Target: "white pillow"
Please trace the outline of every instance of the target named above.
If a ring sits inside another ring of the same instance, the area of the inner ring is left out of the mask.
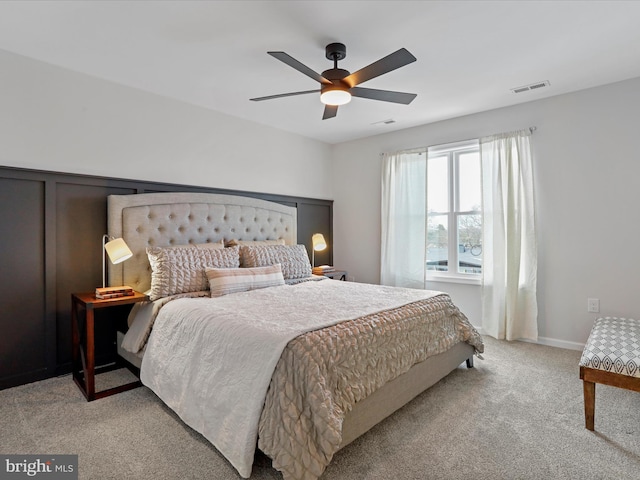
[[[172,247],[147,247],[147,253],[152,270],[151,279],[151,290],[149,296],[151,301],[172,295],[207,290],[209,285],[205,272],[205,267],[234,268],[239,267],[239,247],[219,248],[202,248],[194,246],[174,246]]]
[[[246,268],[206,268],[205,271],[208,279],[211,292],[211,297],[217,297],[233,293],[247,291],[281,285],[285,284],[280,264],[276,264],[264,267]]]

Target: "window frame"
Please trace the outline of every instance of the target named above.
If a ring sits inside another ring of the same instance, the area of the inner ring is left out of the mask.
[[[429,212],[428,201],[426,211],[425,234],[428,239],[428,217],[433,216],[446,216],[448,227],[447,252],[448,256],[447,261],[448,271],[430,270],[425,265],[425,282],[447,282],[480,285],[483,273],[459,273],[459,240],[458,221],[460,216],[472,214],[482,215],[482,205],[479,210],[460,211],[460,190],[459,159],[460,155],[471,152],[477,152],[480,156],[480,145],[478,139],[432,146],[427,149],[427,177],[429,170],[429,160],[434,157],[447,156],[448,206],[448,212]]]

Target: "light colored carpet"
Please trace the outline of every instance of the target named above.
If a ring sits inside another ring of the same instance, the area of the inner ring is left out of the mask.
[[[468,370],[462,366],[429,390],[337,454],[323,476],[322,480],[365,479],[640,479],[640,394],[605,386],[596,386],[596,433],[584,429],[582,385],[578,375],[579,352],[519,342],[508,343],[486,338],[485,360],[476,360],[474,369]],[[66,376],[0,391],[0,452],[28,454],[78,454],[80,479],[240,479],[237,473],[205,439],[186,426],[145,387],[88,403],[70,378]],[[282,479],[265,456],[257,454],[251,479]]]

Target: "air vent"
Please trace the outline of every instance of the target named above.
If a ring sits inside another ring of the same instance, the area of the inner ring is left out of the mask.
[[[375,125],[386,124],[386,125],[395,123],[396,121],[393,119],[386,119],[388,120],[384,120],[372,123],[371,125]]]
[[[520,93],[528,91],[540,89],[541,88],[550,86],[550,82],[548,81],[543,81],[541,82],[537,82],[529,85],[513,88],[510,90],[514,93]]]

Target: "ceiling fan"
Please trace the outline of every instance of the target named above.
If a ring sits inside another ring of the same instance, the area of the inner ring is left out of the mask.
[[[346,46],[341,43],[332,43],[326,46],[326,58],[334,62],[334,68],[323,71],[321,75],[284,52],[278,51],[266,52],[270,55],[320,83],[320,89],[295,92],[267,96],[249,99],[253,101],[259,101],[320,92],[321,102],[325,104],[323,120],[337,116],[338,106],[348,103],[352,96],[409,105],[417,95],[408,93],[357,87],[357,85],[416,61],[415,57],[406,49],[402,48],[379,60],[353,73],[338,67],[338,61],[346,58]]]

